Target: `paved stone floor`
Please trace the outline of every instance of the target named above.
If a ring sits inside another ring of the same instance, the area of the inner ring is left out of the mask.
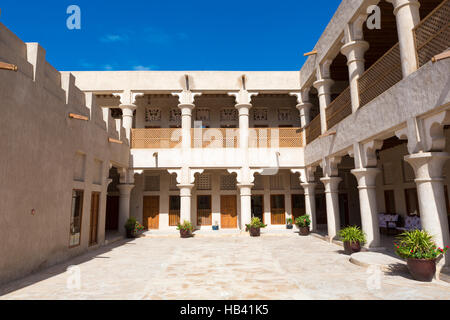
[[[355,265],[349,262],[349,256],[344,255],[340,246],[328,243],[313,236],[300,237],[296,234],[267,234],[259,238],[251,238],[246,235],[231,235],[220,237],[201,237],[186,239],[164,237],[158,238],[141,238],[128,242],[123,240],[9,284],[0,289],[0,299],[276,299],[450,299],[450,284],[440,281],[422,283],[412,280],[407,273],[395,271],[384,273]],[[76,271],[66,271],[71,264],[80,268],[80,289],[74,288],[71,279],[76,279]],[[73,287],[68,289],[68,282]]]

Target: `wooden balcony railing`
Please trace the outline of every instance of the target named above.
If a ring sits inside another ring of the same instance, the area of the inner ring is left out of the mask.
[[[366,71],[358,80],[358,84],[360,107],[364,106],[400,81],[402,80],[402,73],[400,53],[399,44],[397,43]]]
[[[238,148],[239,129],[231,128],[206,128],[204,129],[191,129],[191,144],[192,148]]]
[[[253,148],[298,148],[303,147],[303,131],[299,128],[249,128],[249,146]],[[149,128],[147,129],[132,129],[132,148],[143,149],[147,149],[152,148],[156,149],[181,148],[182,138],[182,130],[178,128]],[[191,144],[192,148],[239,148],[239,129],[231,128],[207,128],[205,129],[191,129]]]
[[[249,147],[254,148],[298,148],[303,147],[303,132],[301,128],[297,127],[291,128],[251,128],[249,134]]]
[[[352,107],[351,100],[350,87],[348,87],[326,108],[327,128],[329,129],[331,128],[351,114],[352,114]]]
[[[425,18],[418,24],[414,30],[417,59],[419,68],[431,60],[433,56],[441,53],[449,49],[450,45],[450,0],[446,0],[437,7]]]
[[[309,144],[321,135],[321,123],[320,114],[319,114],[306,126],[304,132],[305,132],[306,144]]]
[[[149,129],[132,129],[131,148],[142,148],[144,149],[149,148],[161,149],[172,148],[181,148],[182,137],[182,133],[181,129],[177,128],[153,128]]]

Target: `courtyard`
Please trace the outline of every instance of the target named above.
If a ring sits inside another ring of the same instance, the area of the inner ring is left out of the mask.
[[[408,273],[403,271],[382,272],[376,269],[361,267],[351,263],[340,245],[328,243],[314,236],[299,237],[297,233],[266,234],[259,238],[251,238],[244,234],[221,234],[217,236],[202,234],[190,239],[179,239],[176,234],[137,238],[131,241],[122,240],[100,248],[66,262],[38,272],[0,288],[0,299],[73,299],[77,300],[116,299],[187,299],[191,300],[208,299],[275,299],[298,300],[341,299],[450,299],[450,284],[435,280],[431,283],[423,283],[412,280]]]

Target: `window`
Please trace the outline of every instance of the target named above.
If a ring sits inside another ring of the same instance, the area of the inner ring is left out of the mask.
[[[405,189],[405,198],[407,211],[407,215],[412,216],[416,215],[420,217],[420,211],[418,203],[417,189],[416,188],[413,188],[409,189]]]
[[[208,174],[203,174],[199,176],[198,177],[196,180],[197,190],[211,190],[211,176]]]
[[[161,109],[157,108],[151,108],[147,107],[145,110],[145,120],[146,122],[157,121],[161,121]]]
[[[220,180],[220,189],[223,190],[236,190],[236,177],[237,176],[229,174],[231,175],[221,175]]]
[[[385,210],[387,214],[396,214],[395,197],[395,195],[394,190],[386,190],[384,191],[385,203]]]
[[[157,175],[151,176],[150,174],[149,176],[145,176],[145,191],[160,191],[160,177],[159,175],[155,176]]]
[[[80,245],[81,227],[82,214],[83,200],[83,196],[84,192],[81,190],[73,190],[72,195],[72,205],[71,209],[70,228],[70,236],[69,247],[74,247]]]

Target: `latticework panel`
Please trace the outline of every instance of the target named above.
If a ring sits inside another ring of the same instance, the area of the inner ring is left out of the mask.
[[[348,87],[326,108],[327,128],[329,129],[333,127],[352,113],[352,107],[351,100],[350,87]]]
[[[131,142],[132,148],[144,149],[151,148],[159,149],[176,148],[180,148],[182,140],[182,130],[178,128],[152,128],[150,129],[132,129],[132,135]]]
[[[361,107],[367,104],[393,86],[402,79],[402,73],[400,53],[399,45],[398,43],[388,51],[363,74],[358,80],[358,84],[360,104]]]
[[[191,129],[191,142],[192,148],[238,148],[239,129],[227,128],[208,128],[206,129]]]
[[[249,146],[252,148],[298,148],[303,147],[303,132],[301,128],[260,128],[262,129],[251,128],[249,134]]]
[[[424,19],[421,22],[414,30],[417,54],[419,67],[420,67],[430,61],[432,57],[449,49],[450,45],[450,0],[446,0],[434,10]]]
[[[319,137],[321,133],[321,122],[320,115],[319,113],[305,128],[306,143],[308,144],[310,143]]]

